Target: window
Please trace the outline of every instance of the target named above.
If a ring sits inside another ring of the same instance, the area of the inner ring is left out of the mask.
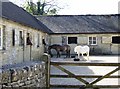
[[[89,45],[97,45],[97,37],[89,37]]]
[[[4,51],[6,48],[6,38],[5,27],[7,26],[3,25],[2,28],[2,42],[3,40],[2,45],[3,45],[2,48]]]
[[[116,44],[120,44],[120,36],[113,36],[112,39],[112,43]]]
[[[37,34],[37,47],[41,46],[40,45],[40,36],[41,35]]]
[[[3,40],[2,35],[3,34],[2,31],[2,27],[0,27],[0,49],[2,49]]]
[[[45,39],[42,39],[42,44],[46,45]]]
[[[12,33],[12,46],[15,46],[15,30],[13,28]]]
[[[27,45],[33,45],[31,40],[30,37],[30,33],[27,33],[27,37],[26,41]]]
[[[77,44],[77,37],[68,37],[68,44]]]
[[[22,46],[23,44],[23,35],[22,31],[19,31],[19,46]]]

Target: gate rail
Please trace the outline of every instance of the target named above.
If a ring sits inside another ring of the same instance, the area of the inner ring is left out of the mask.
[[[120,78],[120,75],[115,75],[109,76],[112,74],[118,71],[119,69],[120,71],[120,63],[84,63],[70,62],[56,62],[52,61],[51,60],[50,65],[52,65],[56,67],[62,71],[68,74],[69,75],[57,75],[53,74],[55,75],[50,75],[50,79],[51,77],[58,78],[75,78],[81,82],[85,84],[86,85],[81,86],[87,88],[96,88],[94,87],[101,88],[119,88],[120,86],[120,85],[93,85],[96,83],[100,81],[105,78]],[[72,66],[116,66],[117,68],[104,75],[76,75],[72,73],[66,69],[61,66],[61,65]],[[52,87],[80,87],[80,85],[74,85],[76,86],[72,85],[49,85]],[[97,78],[97,79],[90,83],[83,79],[81,78]]]
[[[46,86],[51,88],[52,87],[57,87],[72,88],[81,88],[79,87],[86,88],[120,88],[120,84],[116,85],[93,85],[96,83],[104,79],[105,78],[120,78],[120,75],[111,75],[114,73],[118,71],[119,69],[120,71],[120,63],[82,63],[74,62],[70,62],[64,61],[66,62],[62,61],[58,62],[59,61],[51,61],[49,56],[48,56],[46,61],[45,61],[46,63],[46,67],[45,65],[46,69],[46,72],[47,70],[46,75]],[[111,71],[110,72],[105,74],[106,75],[76,75],[63,67],[62,66],[62,65],[69,66],[107,66],[114,67],[112,66],[117,67]],[[83,85],[51,85],[50,82],[50,78],[74,78],[80,81],[81,82],[85,84]],[[50,69],[51,65],[55,67],[68,74],[69,75],[65,75],[61,74],[63,75],[54,74],[50,74]],[[91,82],[90,83],[83,79],[84,78],[98,78],[93,81]]]

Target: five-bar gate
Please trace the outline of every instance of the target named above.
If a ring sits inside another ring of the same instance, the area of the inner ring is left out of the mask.
[[[118,71],[119,69],[120,71],[120,63],[89,63],[85,62],[87,63],[83,62],[85,63],[76,62],[72,61],[74,62],[64,61],[59,61],[61,62],[54,61],[50,61],[50,57],[48,55],[47,59],[49,60],[46,60],[46,71],[47,69],[46,78],[46,86],[52,88],[52,87],[56,87],[57,89],[57,87],[66,88],[81,88],[79,87],[86,88],[120,88],[120,84],[116,85],[106,85],[108,84],[104,85],[106,84],[102,85],[94,85],[97,83],[102,80],[106,78],[118,78],[116,79],[120,78],[120,75],[111,75],[114,73]],[[111,71],[110,72],[105,74],[106,75],[76,75],[62,66],[62,65],[67,66],[97,66],[95,67],[100,66],[104,66],[117,67]],[[78,80],[83,83],[85,84],[81,86],[82,85],[54,85],[50,84],[50,78],[74,78]],[[51,65],[57,68],[66,73],[68,74],[66,75],[50,74],[50,69]],[[97,78],[91,82],[86,81],[84,78]]]

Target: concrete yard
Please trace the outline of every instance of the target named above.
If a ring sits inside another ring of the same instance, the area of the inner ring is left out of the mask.
[[[118,67],[116,66],[111,67],[109,66],[63,66],[63,65],[61,66],[68,70],[75,74],[75,75],[79,75],[77,74],[82,75],[104,75],[108,73]],[[120,57],[118,56],[91,56],[90,55],[89,60],[81,60],[76,62],[85,63],[120,63],[120,59],[119,59]],[[64,85],[84,85],[83,83],[79,81],[74,78],[51,78],[50,81],[51,84]],[[120,79],[119,82],[117,78],[112,79],[114,78],[106,78],[102,80],[95,84],[96,85],[120,85]],[[55,61],[58,62],[56,61],[63,62],[61,61],[68,62],[74,62],[73,59],[75,58],[68,58],[60,57],[62,58],[57,58],[53,57],[55,58],[51,58],[51,61]],[[51,66],[51,74],[58,74],[63,75],[63,74],[67,75],[67,74],[58,69],[53,66]],[[96,79],[94,78],[83,78],[86,80],[90,83]],[[120,75],[120,70],[117,72],[116,72],[113,74],[111,75]],[[83,58],[86,59],[86,57]]]

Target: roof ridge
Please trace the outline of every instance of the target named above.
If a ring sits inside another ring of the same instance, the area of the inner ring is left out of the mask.
[[[96,15],[97,16],[93,15],[95,16],[91,15],[88,16],[84,15],[55,15],[59,17],[51,16],[47,16],[43,17],[45,16],[38,17],[40,21],[44,23],[48,28],[52,30],[54,34],[60,33],[67,34],[71,34],[75,33],[73,34],[80,33],[80,34],[85,33],[109,33],[107,32],[112,33],[116,33],[120,32],[118,29],[118,28],[115,24],[119,23],[118,22],[118,13],[116,17],[116,14],[115,14],[111,16],[110,15],[98,15],[100,16]],[[91,20],[95,20],[94,19],[101,22],[101,23],[93,21]],[[88,20],[86,22],[85,18],[86,19]],[[109,25],[112,25],[110,28]],[[110,16],[110,18],[108,17]],[[85,19],[83,19],[84,17]],[[67,17],[64,17],[65,16]]]
[[[64,17],[68,16],[66,17],[71,16],[69,17],[76,16],[120,16],[120,14],[97,14],[99,15],[95,14],[88,14],[84,15],[35,15],[35,17]]]

